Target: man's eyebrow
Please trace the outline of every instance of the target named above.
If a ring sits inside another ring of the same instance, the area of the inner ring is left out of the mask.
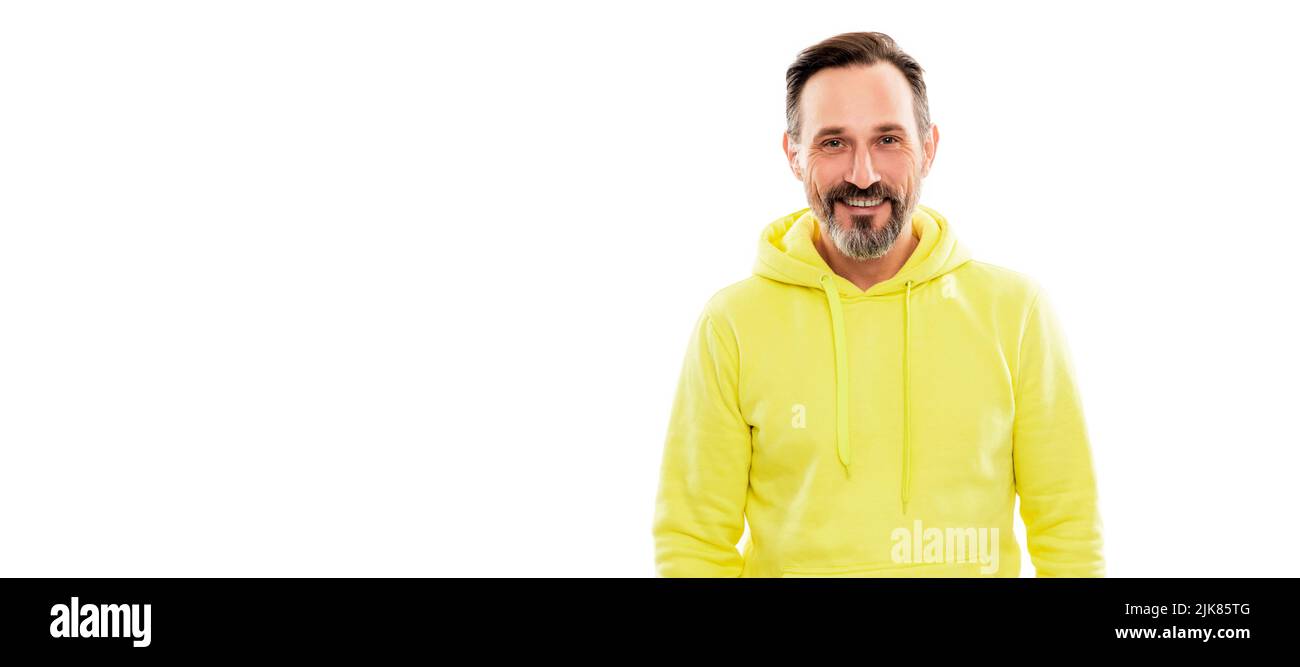
[[[822,128],[813,138],[814,141],[824,136],[828,135],[845,134],[846,128],[838,126]],[[893,123],[877,125],[873,130],[878,133],[887,132],[906,132],[903,126]]]

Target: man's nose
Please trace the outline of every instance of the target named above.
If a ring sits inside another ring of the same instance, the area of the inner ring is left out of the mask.
[[[869,150],[862,149],[854,151],[852,169],[846,180],[852,183],[861,189],[865,189],[881,179],[874,169]]]

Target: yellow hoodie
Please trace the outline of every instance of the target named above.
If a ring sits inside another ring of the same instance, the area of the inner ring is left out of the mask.
[[[1012,527],[1017,492],[1036,576],[1104,577],[1102,539],[1092,459],[1071,358],[1048,300],[1034,280],[1016,272],[972,259],[940,213],[919,205],[911,220],[918,247],[896,275],[863,291],[831,270],[814,247],[818,221],[807,208],[775,220],[762,232],[753,276],[714,293],[696,322],[681,372],[665,442],[653,528],[659,576],[946,576],[1020,576],[1020,550]],[[750,539],[736,551],[748,519]]]

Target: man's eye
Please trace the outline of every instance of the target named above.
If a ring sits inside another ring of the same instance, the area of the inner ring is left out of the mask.
[[[824,147],[836,148],[840,146],[832,146],[829,144],[836,143],[843,143],[838,139],[832,139],[822,143]]]
[[[889,139],[893,140],[893,143],[898,143],[899,140],[896,137],[892,136],[887,136],[883,138],[882,137],[882,142],[885,139]]]

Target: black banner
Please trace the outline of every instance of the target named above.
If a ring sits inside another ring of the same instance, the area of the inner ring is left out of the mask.
[[[489,655],[521,649],[590,652],[615,640],[629,658],[657,651],[698,651],[740,657],[749,652],[841,650],[865,652],[883,644],[919,659],[984,658],[1046,642],[1063,648],[1103,646],[1123,651],[1229,654],[1286,647],[1294,637],[1295,580],[1243,579],[987,579],[615,580],[601,579],[9,579],[0,620],[0,639],[7,649],[33,650],[37,655],[65,655],[190,658],[253,656],[263,652],[329,656],[347,652],[442,655],[469,647]]]

